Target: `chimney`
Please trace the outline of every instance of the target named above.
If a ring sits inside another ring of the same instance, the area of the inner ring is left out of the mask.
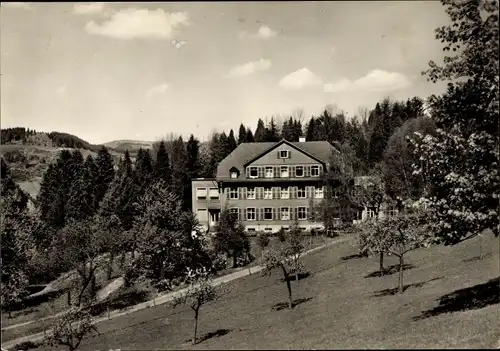
[[[306,142],[306,138],[304,137],[299,137],[299,142]]]

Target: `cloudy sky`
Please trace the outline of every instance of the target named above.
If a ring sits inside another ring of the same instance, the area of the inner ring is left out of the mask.
[[[1,3],[1,127],[23,126],[49,132],[55,130],[74,134],[90,142],[99,143],[117,139],[154,140],[171,132],[186,135],[192,133],[204,140],[213,129],[237,128],[241,122],[255,128],[257,119],[288,114],[301,109],[307,117],[322,110],[328,104],[334,104],[352,116],[361,107],[370,107],[385,96],[402,100],[415,95],[424,97],[442,90],[444,86],[429,83],[420,74],[430,59],[441,60],[441,44],[434,39],[434,29],[448,21],[441,3],[430,1],[366,1],[327,2],[139,3],[77,3]]]

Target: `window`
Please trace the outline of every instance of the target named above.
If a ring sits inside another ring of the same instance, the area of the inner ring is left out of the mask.
[[[251,187],[253,188],[247,188],[247,199],[256,199],[256,194],[255,187]]]
[[[367,218],[374,218],[375,216],[375,212],[373,210],[369,209],[367,211]]]
[[[287,150],[280,150],[279,155],[281,159],[284,159],[289,158],[289,151]]]
[[[289,177],[289,175],[288,166],[281,166],[280,171],[280,175],[282,178],[285,177]]]
[[[229,199],[238,199],[238,188],[230,188],[229,191]]]
[[[332,192],[332,198],[338,199],[337,198],[339,197],[339,193],[337,189],[334,189]]]
[[[230,176],[232,179],[236,179],[238,177],[238,173],[236,172],[231,172]]]
[[[257,178],[258,176],[258,171],[257,167],[250,167],[249,174],[251,179],[252,178]]]
[[[305,207],[298,207],[298,220],[306,220],[307,218],[307,208]]]
[[[323,198],[324,196],[324,192],[323,187],[315,187],[315,195],[314,193],[315,198]]]
[[[196,194],[198,199],[205,199],[207,196],[207,189],[205,188],[197,188],[196,190]]]
[[[256,220],[256,209],[254,208],[247,208],[247,220]]]
[[[296,165],[295,170],[296,177],[303,177],[304,175],[304,167],[302,166],[297,166]]]
[[[271,232],[272,230],[272,228],[266,227],[264,230],[267,232]]]
[[[306,198],[306,190],[305,186],[301,186],[297,187],[297,198]]]
[[[273,213],[272,208],[264,208],[264,220],[272,220],[273,218]]]
[[[273,188],[264,188],[264,199],[271,199],[273,198],[272,189]]]
[[[314,177],[319,177],[319,166],[311,166],[311,176]]]
[[[210,188],[209,191],[209,196],[211,199],[215,199],[219,198],[219,196],[218,189],[216,188]]]
[[[197,215],[198,219],[200,222],[204,222],[208,221],[208,214],[207,209],[198,209],[197,211]]]
[[[281,220],[290,220],[290,212],[289,207],[282,207],[281,210]]]
[[[254,232],[257,230],[254,228],[247,228],[247,232]]]
[[[265,177],[268,178],[273,178],[274,174],[273,176],[273,167],[265,167]]]
[[[282,187],[281,190],[281,199],[289,199],[289,188],[287,187]]]
[[[238,208],[230,208],[229,211],[230,214],[234,216],[236,216],[236,218],[238,218],[238,214],[239,214]]]

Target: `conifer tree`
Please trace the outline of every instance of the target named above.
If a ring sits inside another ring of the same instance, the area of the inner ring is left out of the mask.
[[[97,190],[97,180],[94,176],[98,170],[96,165],[91,155],[89,155],[86,160],[80,173],[73,183],[70,187],[68,197],[68,202],[66,206],[66,219],[82,220],[91,216],[96,212],[98,203],[96,200]]]
[[[236,149],[237,145],[234,135],[234,131],[231,129],[227,139],[227,143],[228,149],[227,151],[228,155],[235,149]]]
[[[95,171],[96,169],[95,178],[95,198],[94,200],[96,204],[99,204],[103,198],[114,177],[114,164],[113,159],[106,147],[102,146],[99,150],[97,156],[95,160]]]
[[[186,146],[187,157],[187,161],[186,168],[188,175],[189,179],[194,179],[200,177],[199,147],[199,140],[195,138],[193,134],[191,134]]]
[[[165,147],[165,144],[163,140],[161,140],[156,156],[156,161],[154,165],[154,174],[156,179],[161,179],[167,184],[171,184],[171,171],[169,157]]]
[[[255,142],[265,142],[266,140],[266,129],[263,120],[259,118],[254,136]]]
[[[247,137],[247,131],[244,125],[241,123],[239,128],[238,139],[238,145],[244,143],[248,142]]]
[[[248,143],[252,143],[256,141],[255,140],[252,132],[250,128],[247,128],[246,142]]]

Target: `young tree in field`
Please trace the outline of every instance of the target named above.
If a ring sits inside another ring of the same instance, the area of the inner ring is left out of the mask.
[[[105,247],[105,239],[102,234],[99,221],[94,217],[79,221],[69,220],[66,226],[59,231],[58,235],[53,242],[53,259],[60,264],[64,263],[71,269],[75,269],[79,278],[77,286],[77,300],[76,305],[80,306],[85,303],[90,302],[94,297],[95,271],[102,265],[103,261],[100,257]]]
[[[432,82],[449,81],[446,92],[439,96],[432,95],[429,100],[430,114],[438,127],[436,136],[419,134],[414,137],[417,160],[414,165],[416,174],[423,174],[430,184],[426,197],[430,202],[430,208],[435,216],[435,231],[444,244],[454,244],[480,233],[486,229],[491,229],[498,236],[500,231],[499,200],[500,179],[499,102],[499,6],[498,1],[476,0],[478,1],[442,1],[451,20],[451,25],[436,28],[436,38],[444,44],[443,50],[448,53],[442,66],[430,60],[428,70],[423,72]]]
[[[304,248],[301,241],[300,232],[296,224],[294,224],[290,230],[290,234],[286,237],[284,245],[280,249],[270,248],[262,252],[261,262],[264,267],[263,275],[269,275],[275,269],[280,269],[283,274],[283,279],[287,286],[289,308],[294,308],[291,283],[291,277],[295,276],[298,282],[299,275],[303,269],[302,260],[302,256]]]
[[[63,315],[55,318],[52,329],[46,337],[44,341],[45,344],[50,347],[66,346],[71,351],[76,350],[79,346],[84,338],[93,331],[99,333],[95,326],[93,324],[93,318],[89,312],[80,308],[72,307],[67,311],[65,311]]]
[[[230,213],[227,208],[221,212],[220,219],[215,228],[214,247],[215,251],[221,253],[225,254],[233,259],[233,268],[237,266],[238,258],[242,258],[249,254],[250,248],[249,240],[245,233],[244,227],[238,219],[237,215]]]
[[[174,307],[181,305],[186,305],[192,309],[194,313],[194,328],[192,342],[194,346],[197,342],[197,336],[199,313],[202,306],[210,302],[217,300],[220,296],[213,285],[212,281],[209,274],[209,271],[205,269],[200,269],[194,270],[188,269],[188,277],[190,284],[186,292],[178,296],[174,297]]]
[[[404,262],[404,258],[407,253],[418,248],[427,247],[433,242],[434,238],[427,225],[429,219],[424,212],[416,211],[412,213],[410,212],[399,213],[396,217],[390,217],[377,221],[379,223],[367,222],[364,232],[364,238],[362,242],[364,246],[363,250],[367,250],[374,253],[378,253],[383,252],[392,254],[399,258],[399,280],[398,289],[399,293],[403,293],[404,289],[403,280]]]

